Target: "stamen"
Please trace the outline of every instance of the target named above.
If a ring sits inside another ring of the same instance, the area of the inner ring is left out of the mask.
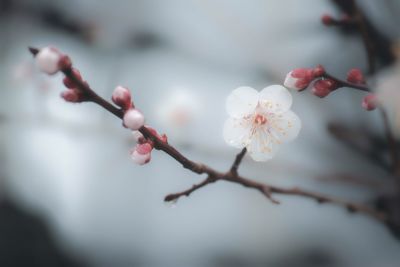
[[[259,125],[263,125],[267,122],[267,118],[264,116],[260,114],[257,114],[254,119],[254,123]]]

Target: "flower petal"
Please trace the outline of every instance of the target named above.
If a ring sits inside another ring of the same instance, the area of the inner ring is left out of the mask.
[[[251,132],[250,125],[251,127],[250,123],[245,120],[241,119],[230,118],[225,122],[223,132],[223,137],[226,143],[234,147],[241,148],[245,147],[249,142],[250,141],[249,137]]]
[[[239,118],[248,115],[253,112],[256,107],[258,103],[259,96],[259,92],[254,89],[250,87],[239,87],[233,91],[228,97],[226,103],[226,109],[228,114],[232,117]]]
[[[264,108],[270,112],[275,113],[282,113],[289,110],[292,104],[292,96],[288,90],[284,87],[280,85],[274,85],[264,88],[259,94],[259,102],[262,108]]]
[[[259,129],[254,134],[251,138],[251,142],[247,145],[247,149],[249,153],[253,160],[258,161],[267,161],[275,156],[279,148],[279,141],[277,140],[265,130]]]
[[[270,132],[275,138],[281,142],[288,142],[296,138],[301,128],[301,121],[299,117],[293,112],[290,110],[282,114],[278,114],[271,119],[270,126]]]

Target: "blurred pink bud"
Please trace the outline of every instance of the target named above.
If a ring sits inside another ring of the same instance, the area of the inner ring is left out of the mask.
[[[135,148],[131,153],[131,157],[134,162],[140,165],[143,165],[149,162],[151,158],[151,152],[153,148],[153,146],[149,143],[146,143],[142,144],[138,144]]]
[[[347,74],[347,81],[352,83],[359,84],[365,84],[365,81],[364,76],[361,71],[361,70],[354,68],[355,69],[351,69]]]
[[[60,71],[61,70],[68,69],[72,67],[72,62],[69,56],[64,54],[61,54],[61,55],[60,59],[58,63]]]
[[[323,66],[321,65],[319,65],[313,69],[313,74],[314,78],[320,77],[324,75],[325,74],[325,70]]]
[[[325,97],[330,94],[333,90],[337,89],[337,85],[336,82],[330,79],[326,79],[322,80],[322,79],[315,82],[311,91],[313,94],[321,98]]]
[[[123,125],[128,128],[132,130],[139,130],[144,124],[145,119],[142,113],[136,109],[129,109],[125,114],[123,118]]]
[[[142,144],[138,144],[135,149],[138,153],[143,155],[146,154],[151,153],[151,152],[153,148],[153,146],[149,143],[144,143]]]
[[[125,110],[129,109],[131,107],[132,103],[131,99],[131,95],[130,91],[126,88],[121,86],[117,86],[114,90],[112,96],[112,101],[117,105]]]
[[[131,154],[131,158],[133,161],[135,163],[139,165],[143,165],[148,163],[151,159],[151,153],[143,154],[138,153],[137,149],[136,151],[135,149]]]
[[[63,55],[62,55],[60,51],[53,47],[45,47],[40,50],[36,55],[35,60],[38,67],[41,71],[50,75],[52,75],[56,73],[60,70],[60,61]]]
[[[370,111],[376,109],[379,103],[379,102],[376,95],[374,94],[369,94],[363,98],[362,102],[362,106],[365,110]]]
[[[324,25],[329,26],[333,25],[334,21],[335,21],[332,16],[328,14],[325,14],[321,16],[321,20]]]
[[[63,82],[66,87],[70,89],[75,88],[78,86],[68,77],[64,77]],[[82,77],[78,69],[73,68],[72,71],[73,74],[77,79],[82,80]]]
[[[160,135],[155,129],[151,127],[146,125],[146,128],[161,141],[165,143],[168,143],[168,138],[166,134],[164,134]]]
[[[300,91],[306,89],[314,78],[316,78],[314,76],[313,69],[309,68],[297,68],[299,69],[295,69],[288,73],[286,77],[284,82],[284,86],[290,89],[292,89]]]
[[[61,95],[61,96],[65,101],[74,103],[78,103],[84,101],[84,98],[82,93],[79,89],[75,88],[71,88],[73,89],[68,89],[62,92]]]

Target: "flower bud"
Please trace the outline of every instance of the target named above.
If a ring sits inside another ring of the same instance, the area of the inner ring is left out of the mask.
[[[299,69],[295,69],[288,73],[286,77],[284,82],[284,86],[290,89],[292,89],[300,91],[306,89],[314,78],[313,69],[307,68],[297,68]]]
[[[36,55],[35,60],[38,67],[41,71],[50,75],[52,75],[56,73],[60,70],[60,60],[63,56],[60,51],[55,48],[51,47],[45,47],[40,50]]]
[[[324,75],[325,74],[325,70],[323,66],[321,65],[319,65],[313,69],[313,74],[314,78],[320,77]]]
[[[347,81],[351,83],[360,84],[365,84],[365,79],[361,71],[362,70],[357,69],[353,68],[355,69],[351,69],[347,74]]]
[[[146,143],[142,144],[138,144],[135,148],[131,153],[131,157],[134,162],[140,165],[143,165],[149,162],[151,158],[151,152],[153,148],[153,146],[149,143]]]
[[[363,98],[362,102],[362,106],[365,110],[370,111],[376,109],[379,103],[379,102],[376,95],[374,94],[369,94]]]
[[[320,79],[322,80],[317,80],[314,84],[312,89],[311,90],[312,93],[317,96],[321,98],[325,97],[330,94],[333,90],[337,89],[337,85],[336,82],[330,79]]]
[[[70,89],[75,88],[78,86],[68,77],[64,77],[63,82],[66,87]],[[82,80],[82,77],[78,69],[73,68],[72,71],[73,74],[77,79]]]
[[[71,88],[73,89],[68,89],[62,92],[61,95],[61,96],[65,101],[75,103],[83,102],[84,100],[83,94],[80,90],[76,88]]]
[[[334,21],[335,21],[332,16],[328,14],[324,14],[321,18],[321,22],[326,26],[330,26],[333,25]]]
[[[153,148],[153,146],[149,143],[144,143],[142,144],[138,144],[135,149],[138,153],[143,155],[146,154],[151,153],[151,152]]]
[[[112,101],[117,105],[125,110],[129,109],[131,107],[132,103],[131,99],[131,95],[130,91],[126,88],[121,86],[117,86],[114,90],[112,96]]]
[[[144,124],[145,119],[142,113],[136,109],[129,109],[125,114],[123,118],[123,125],[128,128],[132,130],[139,130]]]
[[[64,54],[61,54],[60,61],[59,59],[58,65],[60,70],[68,69],[72,67],[72,62],[69,56]]]
[[[137,152],[139,151],[134,150],[131,154],[131,158],[133,161],[135,163],[139,165],[143,165],[147,163],[151,160],[151,153],[145,154],[141,154]]]

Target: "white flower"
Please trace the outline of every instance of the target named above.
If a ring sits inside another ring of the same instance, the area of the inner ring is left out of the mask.
[[[61,57],[61,53],[56,49],[52,47],[46,47],[41,49],[38,53],[35,58],[37,66],[41,71],[51,75],[56,73],[60,70],[60,66],[59,65]]]
[[[271,159],[277,152],[280,144],[291,141],[296,138],[301,128],[301,122],[297,115],[290,110],[292,103],[292,97],[288,90],[282,86],[278,85],[273,85],[263,89],[260,93],[251,87],[240,87],[236,89],[228,96],[226,104],[226,110],[230,117],[225,123],[223,134],[225,141],[230,145],[239,148],[246,147],[251,157],[256,161],[265,161]]]

